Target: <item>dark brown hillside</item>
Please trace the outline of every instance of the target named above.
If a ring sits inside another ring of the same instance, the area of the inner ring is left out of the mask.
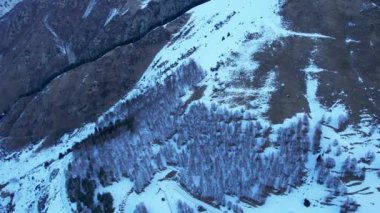
[[[332,1],[328,0],[306,1],[288,1],[284,4],[281,14],[291,30],[302,32],[319,33],[333,37],[334,39],[315,40],[313,44],[316,50],[315,61],[316,65],[328,72],[321,72],[318,79],[321,83],[318,92],[318,96],[323,104],[328,107],[332,106],[337,100],[341,100],[349,108],[353,121],[359,121],[359,114],[365,112],[378,118],[380,114],[380,8],[377,1],[363,0],[353,0],[349,1],[343,0]],[[299,53],[306,50],[299,49]]]
[[[66,57],[62,57],[62,62],[56,63],[52,60],[45,59],[41,62],[34,58],[40,55],[50,55],[57,58],[61,57],[55,44],[48,42],[52,34],[42,26],[35,31],[41,30],[42,34],[31,33],[30,39],[38,41],[25,46],[26,50],[32,44],[34,51],[20,56],[16,55],[13,62],[19,66],[11,66],[3,57],[3,62],[9,67],[0,72],[1,78],[0,90],[3,95],[0,101],[3,105],[7,105],[7,98],[26,88],[29,92],[19,98],[7,108],[0,121],[0,136],[4,138],[4,146],[14,149],[48,136],[48,144],[53,142],[63,133],[71,131],[86,122],[92,121],[125,94],[137,81],[149,65],[155,55],[170,39],[171,35],[177,31],[187,20],[189,16],[185,14],[168,25],[168,29],[160,27],[150,32],[146,35],[142,34],[142,38],[137,37],[129,44],[118,46],[102,55],[98,55],[96,60],[75,66],[71,65],[61,74],[53,78],[47,77],[58,69],[49,69],[49,65],[58,68],[67,65]],[[96,43],[97,50],[92,50],[90,55],[85,52],[90,50],[86,48],[79,52],[85,57],[89,57],[97,52],[102,51],[102,46]],[[114,32],[102,32],[111,37],[118,36]],[[30,43],[26,37],[22,37],[20,43]],[[109,47],[115,44],[117,39],[109,40]],[[149,16],[150,12],[145,12],[139,15]],[[62,22],[63,26],[56,29],[64,29],[66,22]],[[77,45],[83,45],[79,40]],[[12,14],[4,18],[11,18]],[[37,88],[37,90],[28,90],[32,88]],[[76,11],[71,11],[77,16]],[[136,11],[135,17],[140,12]],[[12,51],[8,55],[13,55]],[[34,65],[39,62],[39,66]],[[52,23],[50,27],[54,28]],[[95,26],[94,22],[91,26]],[[42,71],[38,71],[41,67]]]

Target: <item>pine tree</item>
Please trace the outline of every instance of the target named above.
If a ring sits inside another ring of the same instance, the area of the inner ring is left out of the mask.
[[[320,142],[322,133],[321,126],[319,123],[315,128],[314,134],[312,140],[313,153],[316,154],[320,152]]]
[[[146,208],[144,203],[139,203],[136,207],[133,213],[148,213],[148,212],[147,208]]]

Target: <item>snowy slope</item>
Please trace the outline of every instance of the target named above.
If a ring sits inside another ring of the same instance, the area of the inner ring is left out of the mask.
[[[272,93],[275,89],[274,84],[276,76],[272,73],[268,73],[267,80],[264,87],[260,88],[254,88],[227,86],[233,82],[233,76],[236,76],[238,72],[247,72],[255,69],[259,65],[254,61],[250,60],[251,55],[259,50],[265,45],[282,37],[293,36],[307,37],[311,39],[332,39],[328,36],[324,35],[289,31],[282,24],[281,18],[277,13],[279,9],[279,2],[275,0],[264,1],[258,0],[245,0],[237,4],[232,1],[211,1],[190,11],[192,17],[179,33],[174,36],[174,41],[165,47],[156,57],[138,84],[136,89],[128,95],[137,94],[153,86],[158,82],[162,82],[175,69],[168,69],[168,67],[177,67],[186,62],[188,57],[196,61],[203,69],[207,71],[207,76],[202,83],[207,86],[202,102],[210,103],[212,98],[215,103],[225,104],[229,107],[240,106],[233,101],[234,97],[242,95],[252,94],[258,97],[258,99],[250,103],[251,108],[257,108],[251,112],[258,116],[266,112],[268,101]],[[221,89],[226,91],[220,97],[211,98],[214,89]],[[217,73],[211,70],[217,67],[220,62],[222,64],[219,72]],[[255,35],[256,39],[248,39],[251,35]],[[210,12],[210,8],[216,8]]]
[[[16,212],[28,211],[35,212],[40,208],[53,212],[72,212],[76,208],[69,202],[65,189],[65,171],[68,165],[73,159],[71,153],[57,160],[58,154],[64,152],[94,132],[95,126],[104,123],[105,117],[116,114],[114,120],[128,114],[120,107],[127,102],[164,83],[169,76],[178,71],[178,67],[192,60],[205,71],[205,78],[197,85],[206,87],[203,96],[191,104],[203,103],[209,108],[216,105],[229,111],[250,113],[261,123],[272,127],[271,142],[275,142],[279,129],[297,123],[298,119],[306,115],[297,114],[280,124],[273,125],[265,116],[269,106],[269,99],[276,89],[276,72],[268,72],[262,87],[247,87],[235,79],[240,74],[246,76],[254,73],[259,64],[251,59],[252,54],[263,49],[265,45],[284,37],[304,37],[311,40],[334,39],[328,35],[289,31],[278,14],[281,0],[241,0],[237,3],[232,0],[213,0],[190,10],[190,20],[156,56],[151,64],[133,90],[101,116],[96,124],[91,123],[71,134],[67,134],[56,147],[37,153],[38,147],[42,142],[6,161],[1,162],[0,183],[5,185],[2,190],[15,194],[0,201],[0,211],[13,202]],[[238,204],[245,212],[337,212],[348,196],[352,198],[360,205],[359,212],[373,212],[380,208],[379,191],[379,178],[377,172],[380,168],[380,125],[374,126],[368,123],[373,119],[363,111],[362,122],[358,125],[349,125],[342,131],[338,130],[342,122],[348,119],[347,107],[338,100],[332,108],[325,108],[318,99],[317,91],[320,84],[318,74],[326,71],[316,66],[311,56],[309,66],[303,70],[306,76],[306,98],[311,112],[306,116],[311,128],[308,135],[312,141],[317,128],[321,128],[320,152],[324,159],[329,157],[335,160],[335,167],[328,171],[333,175],[339,176],[346,157],[364,158],[367,152],[374,152],[375,160],[369,165],[360,160],[357,167],[367,167],[364,180],[354,180],[342,183],[345,192],[332,198],[328,204],[325,198],[331,196],[330,189],[324,184],[317,183],[320,168],[316,168],[318,155],[309,151],[306,169],[305,184],[281,195],[270,195],[263,206],[254,206],[238,201],[240,199],[232,195],[226,195],[226,199]],[[149,212],[177,212],[176,204],[179,200],[184,202],[195,211],[201,205],[208,212],[232,211],[224,206],[217,208],[196,198],[182,187],[178,182],[172,179],[163,179],[170,171],[176,171],[176,167],[170,167],[157,173],[143,192],[139,194],[133,191],[133,181],[126,178],[114,183],[110,186],[97,188],[98,193],[110,192],[114,199],[115,212],[132,212],[142,201]],[[49,195],[48,206],[39,206],[35,199],[29,197],[30,193],[42,201],[47,191]],[[108,24],[120,11],[113,8],[103,26]],[[95,2],[91,0],[83,16],[84,19],[90,14]],[[189,99],[193,92],[192,88],[185,88],[186,92],[183,97],[183,101]],[[248,102],[238,102],[238,97],[249,96],[256,97]],[[278,152],[277,148],[271,147],[264,151],[266,156]],[[311,203],[309,209],[302,203],[306,197]],[[44,168],[44,163],[52,160],[51,164]],[[148,1],[143,1],[141,7],[145,7]],[[2,10],[0,15],[7,13]],[[33,190],[37,187],[42,190]]]
[[[264,1],[247,0],[238,4],[231,1],[212,1],[196,8],[191,11],[191,18],[188,23],[175,37],[175,42],[166,46],[157,56],[134,90],[114,107],[109,112],[117,112],[118,106],[142,93],[148,88],[153,87],[159,82],[163,82],[173,69],[166,69],[171,65],[185,63],[181,56],[188,54],[190,58],[194,60],[207,72],[206,77],[199,85],[207,85],[205,94],[199,101],[208,104],[215,103],[231,109],[242,108],[250,111],[264,123],[271,123],[261,116],[266,112],[269,97],[276,89],[273,83],[277,78],[274,74],[268,73],[267,81],[262,88],[248,88],[234,87],[229,84],[238,70],[252,70],[259,66],[253,61],[249,60],[251,55],[262,48],[266,44],[282,37],[296,36],[312,39],[335,39],[329,36],[316,33],[294,32],[286,29],[277,13],[279,9],[279,2],[274,0]],[[340,121],[347,119],[347,108],[337,100],[333,108],[328,109],[323,107],[316,95],[319,84],[318,79],[318,73],[325,71],[315,66],[311,57],[310,64],[305,70],[307,90],[306,97],[310,108],[309,121],[311,126],[315,127],[323,119],[325,120],[322,130],[321,142],[323,153],[328,149],[332,149],[329,154],[324,154],[337,160],[335,170],[339,172],[344,159],[349,155],[360,159],[367,151],[376,150],[379,143],[379,127],[359,127],[350,126],[343,132],[334,131]],[[326,212],[337,212],[346,197],[338,198],[328,205],[323,204],[324,200],[329,194],[329,189],[315,182],[318,171],[314,172],[317,156],[310,153],[307,171],[310,171],[305,185],[286,195],[278,196],[274,195],[267,199],[267,204],[261,207],[253,209],[243,205],[245,211],[277,212],[279,207],[286,212],[318,212],[322,210]],[[376,189],[376,171],[370,171],[362,184],[362,188],[369,187],[368,194],[354,194],[353,198],[361,202],[360,210],[364,212],[374,211],[378,193]],[[233,102],[233,96],[242,96],[254,93],[259,97],[252,104],[253,111]],[[217,66],[218,62],[233,61],[229,63],[224,63],[217,74],[211,70]],[[302,202],[304,198],[310,199],[312,203],[312,208],[305,208]],[[197,202],[180,193],[176,199],[187,199],[189,203]],[[225,89],[225,93],[219,96],[212,91],[216,89]],[[346,147],[341,156],[334,155],[341,146]],[[296,121],[295,117],[284,122],[285,125]],[[153,207],[147,201],[146,205],[149,210],[155,212]],[[258,35],[254,40],[248,40],[249,35]],[[373,131],[373,134],[360,134],[363,128],[365,132]],[[348,145],[357,140],[361,145]],[[276,130],[284,125],[280,124],[272,127]],[[192,94],[190,93],[183,97],[187,98]],[[213,11],[208,8],[218,8]],[[378,163],[372,167],[378,168]],[[172,190],[170,185],[166,190]],[[375,159],[379,158],[378,152]],[[181,191],[177,186],[176,191]],[[352,188],[347,188],[350,193]],[[156,64],[164,64],[160,67]],[[239,53],[237,57],[235,53]]]
[[[77,142],[82,140],[90,134],[94,132],[94,124],[91,123],[71,133],[63,136],[59,144],[53,148],[42,151],[38,151],[43,140],[24,151],[7,157],[1,164],[0,179],[0,183],[4,185],[1,191],[10,193],[9,196],[5,196],[0,202],[0,211],[6,209],[13,209],[17,212],[40,212],[45,209],[48,212],[70,212],[70,209],[66,193],[65,186],[66,179],[65,174],[65,170],[70,161],[70,155],[65,156],[65,158],[57,160],[58,155],[65,152]],[[41,203],[49,202],[49,206],[41,205]],[[50,162],[50,166],[45,166],[46,162]],[[11,203],[15,203],[13,208]],[[49,200],[43,200],[47,198]]]

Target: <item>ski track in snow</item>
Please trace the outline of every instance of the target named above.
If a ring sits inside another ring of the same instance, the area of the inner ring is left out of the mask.
[[[255,94],[258,98],[250,104],[261,107],[251,111],[263,124],[271,125],[262,115],[267,111],[269,97],[275,90],[276,77],[274,72],[270,72],[263,87],[250,89],[234,87],[224,88],[231,78],[236,70],[251,70],[258,67],[257,62],[250,60],[250,56],[261,49],[264,45],[282,37],[293,36],[300,36],[312,39],[335,39],[325,35],[289,31],[283,26],[281,18],[278,14],[279,4],[277,0],[243,0],[238,4],[231,0],[214,0],[190,10],[191,17],[188,23],[175,36],[183,35],[172,45],[165,46],[155,58],[134,89],[100,117],[99,121],[104,120],[104,115],[110,112],[118,112],[118,107],[128,100],[159,84],[176,69],[157,68],[153,65],[167,61],[167,66],[178,62],[178,67],[189,59],[178,59],[195,46],[196,51],[189,56],[207,72],[205,78],[199,85],[207,85],[204,97],[199,100],[209,105],[236,95]],[[25,210],[30,201],[25,195],[32,192],[32,188],[37,185],[38,181],[48,177],[53,169],[59,168],[59,173],[49,185],[49,195],[52,199],[47,212],[62,211],[70,211],[72,207],[68,200],[64,189],[65,183],[64,171],[71,158],[70,154],[60,161],[55,161],[47,170],[43,168],[43,163],[52,159],[56,159],[59,153],[67,149],[94,132],[95,124],[91,123],[62,138],[63,142],[53,148],[43,151],[36,156],[34,152],[42,142],[21,153],[15,160],[1,162],[0,183],[10,183],[3,189],[16,192],[15,197],[17,201],[16,210],[21,211]],[[128,194],[134,184],[130,180],[125,179],[104,188],[99,188],[97,192],[111,192],[114,198],[114,206],[116,211],[132,212],[137,204],[144,202],[150,212],[176,212],[176,202],[181,199],[195,209],[200,204],[210,212],[219,212],[227,209],[217,209],[194,198],[180,187],[176,182],[169,180],[157,181],[167,174],[167,170],[157,174],[150,185],[139,195],[134,192]],[[305,184],[286,195],[273,195],[267,198],[265,205],[255,208],[242,204],[244,212],[278,212],[279,208],[286,212],[337,212],[344,198],[339,198],[333,201],[334,206],[325,206],[319,203],[328,193],[325,186],[317,184],[314,179],[316,174],[309,172]],[[347,110],[344,105],[337,103],[330,109],[325,109],[318,100],[316,93],[319,85],[318,74],[324,71],[316,66],[310,58],[310,65],[305,69],[307,90],[305,95],[308,101],[310,109],[310,126],[314,127],[324,117],[330,126],[336,127],[341,116],[347,116]],[[362,136],[358,134],[358,128],[350,126],[343,132],[338,133],[329,127],[322,126],[323,136],[321,142],[322,150],[326,150],[334,140],[339,141],[339,145],[348,149],[353,148],[353,155],[359,158],[369,150],[373,150],[380,139],[379,126],[371,136]],[[360,186],[349,188],[349,192],[368,185],[375,194],[369,195],[356,194],[351,196],[362,205],[359,210],[365,212],[372,212],[380,208],[379,202],[372,205],[370,201],[375,201],[379,193],[373,188],[379,181],[374,172],[367,172],[366,178]],[[227,61],[232,52],[238,52],[239,56],[236,60],[236,65],[230,66],[222,66],[218,72],[218,77],[210,70],[220,61]],[[66,47],[55,32],[48,24],[46,16],[45,21],[46,27],[53,36],[62,53],[67,53]],[[298,114],[287,120],[282,124],[272,126],[274,130],[295,123],[302,114]],[[371,117],[363,112],[363,121],[359,130],[367,133],[371,131],[371,127],[365,124]],[[341,156],[333,156],[337,163],[335,170],[339,170],[349,152],[343,152]],[[214,88],[226,90],[227,97],[218,97],[210,100]],[[314,171],[316,155],[310,154],[307,166],[308,171]],[[89,16],[96,2],[91,0],[84,13],[83,19]],[[106,26],[119,11],[114,7],[103,25]],[[255,33],[259,35],[257,39],[245,42],[247,33]],[[235,106],[231,103],[224,103],[220,106],[239,111],[239,106]],[[307,208],[303,207],[302,200],[307,197],[314,206]],[[375,161],[371,167],[380,168],[378,152]],[[337,147],[332,147],[331,156],[336,152]],[[143,1],[141,7],[145,7],[148,1]],[[353,145],[349,142],[359,142],[361,145]],[[35,202],[30,210],[37,208]],[[210,8],[214,8],[215,13],[210,12]],[[227,199],[237,200],[233,196]],[[31,187],[23,189],[22,185]],[[257,12],[252,14],[252,8]],[[31,180],[31,175],[37,179]],[[186,97],[190,97],[190,90]],[[165,201],[160,200],[165,196]],[[215,27],[221,23],[221,27]]]

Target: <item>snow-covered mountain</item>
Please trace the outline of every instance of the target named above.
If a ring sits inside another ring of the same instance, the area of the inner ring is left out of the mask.
[[[313,1],[269,0],[148,0],[108,1],[92,0],[24,1],[0,1],[0,95],[0,164],[0,212],[260,212],[375,212],[380,206],[380,62],[380,5],[376,0],[317,0]]]

